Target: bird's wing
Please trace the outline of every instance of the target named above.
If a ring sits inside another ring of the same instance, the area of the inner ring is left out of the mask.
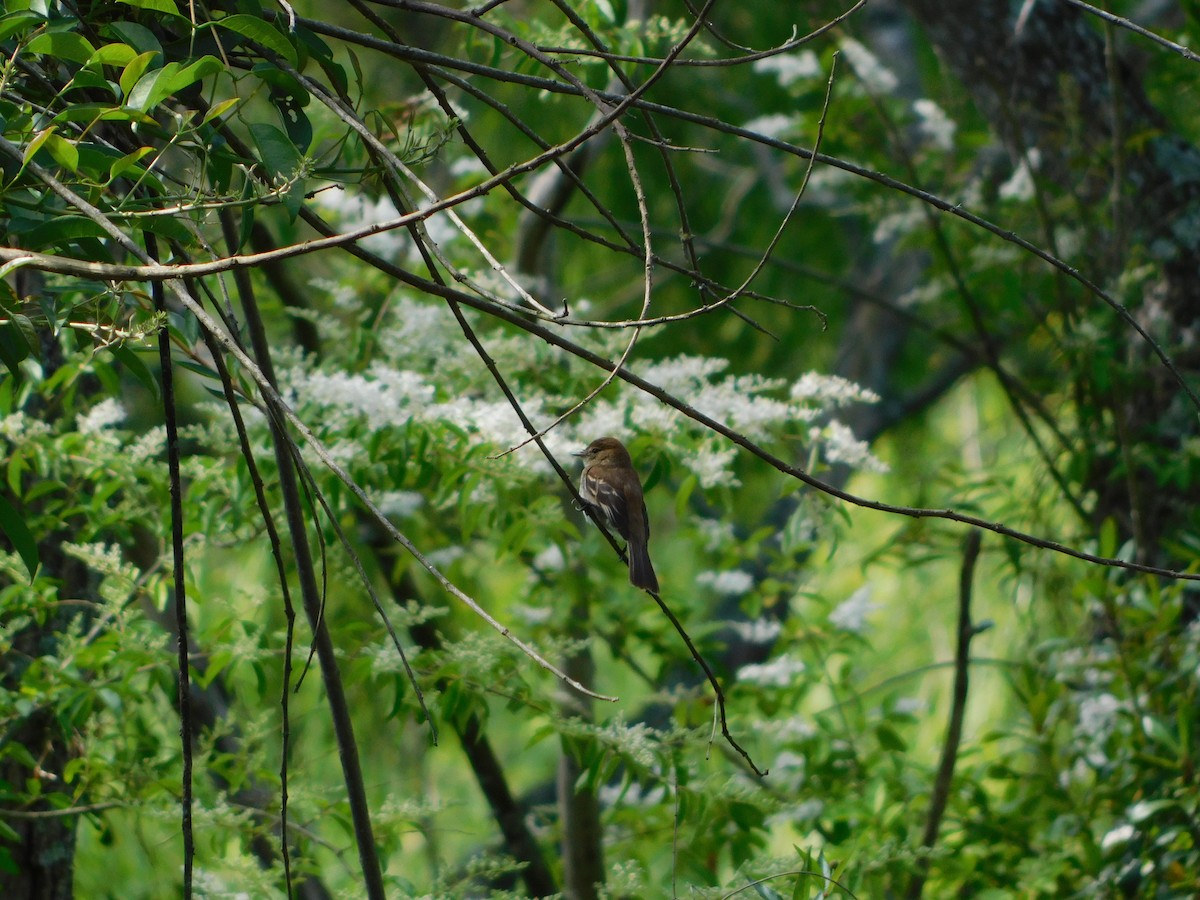
[[[620,534],[624,539],[628,540],[628,511],[625,497],[622,492],[603,480],[585,475],[583,495],[586,500],[599,509],[607,520]]]

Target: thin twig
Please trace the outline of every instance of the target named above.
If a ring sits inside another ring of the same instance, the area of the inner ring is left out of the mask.
[[[169,329],[163,326],[158,337],[169,485],[178,663],[178,682],[181,744],[182,748],[181,796],[183,852],[183,896],[190,899],[193,889],[193,871],[195,851],[193,828],[193,720],[192,716],[185,571],[184,566],[184,528],[177,414]],[[162,316],[166,312],[163,283],[154,283],[151,291],[156,312]],[[151,258],[157,257],[156,240],[150,232],[145,233],[147,255]]]
[[[906,897],[910,900],[917,900],[921,897],[930,867],[929,851],[934,847],[951,791],[952,781],[962,734],[969,683],[970,643],[975,633],[970,612],[974,573],[981,546],[981,532],[973,529],[966,537],[960,574],[958,620],[953,692],[946,738],[932,790],[921,846],[925,853],[917,860],[917,871],[909,885]]]
[[[714,692],[716,700],[722,734],[728,744],[738,752],[754,773],[760,777],[766,777],[768,770],[760,770],[748,753],[733,737],[729,730],[727,722],[725,696],[720,684],[713,671],[695,645],[679,620],[657,592],[646,590],[675,628],[689,650],[693,658],[702,669]]]
[[[1169,40],[1141,26],[1130,20],[1096,7],[1080,0],[1063,0],[1067,3],[1091,14],[1109,23],[1126,29],[1150,40],[1176,53],[1193,62],[1200,62],[1200,56],[1187,47]]]

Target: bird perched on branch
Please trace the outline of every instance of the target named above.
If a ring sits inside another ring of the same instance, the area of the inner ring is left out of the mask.
[[[614,437],[602,437],[592,442],[583,450],[572,454],[585,460],[580,485],[580,494],[586,505],[596,512],[627,541],[630,581],[634,586],[657,593],[660,588],[648,552],[649,522],[640,481],[625,447]]]

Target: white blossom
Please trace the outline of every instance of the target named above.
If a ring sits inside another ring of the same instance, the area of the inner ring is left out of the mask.
[[[159,457],[162,453],[166,445],[166,431],[165,426],[157,426],[149,430],[134,442],[128,449],[127,454],[130,459],[137,462]]]
[[[790,395],[794,401],[815,401],[825,408],[843,406],[852,402],[876,402],[880,399],[877,394],[840,376],[823,374],[811,371],[804,375],[791,386]]]
[[[756,117],[744,123],[743,127],[747,130],[771,138],[779,139],[797,127],[798,123],[796,117],[777,113]]]
[[[739,635],[745,641],[758,644],[768,644],[774,641],[782,631],[782,624],[776,619],[759,618],[748,622],[729,622],[729,627]]]
[[[703,537],[705,550],[711,552],[723,547],[732,541],[735,535],[735,530],[732,522],[718,519],[699,519],[696,523],[696,528]]]
[[[363,194],[340,189],[319,192],[318,205],[334,216],[343,230],[349,230],[377,224],[398,218],[399,214],[395,206],[386,195],[373,200]],[[361,246],[389,259],[394,259],[402,255],[411,245],[407,231],[399,228],[369,236],[360,242]]]
[[[906,236],[924,225],[927,220],[925,212],[913,204],[903,209],[879,217],[872,232],[872,240],[877,244],[882,245]]]
[[[861,587],[834,609],[828,616],[828,621],[836,628],[852,633],[861,634],[865,628],[867,617],[880,607],[870,601],[872,587],[868,584]]]
[[[951,150],[956,129],[956,124],[951,120],[937,103],[930,99],[922,98],[913,102],[913,109],[918,118],[918,131],[935,146],[943,150]]]
[[[767,687],[789,687],[794,681],[796,676],[806,671],[806,664],[801,660],[785,655],[761,664],[748,664],[740,668],[737,673],[737,680]]]
[[[126,418],[127,413],[121,402],[114,398],[106,398],[98,403],[86,413],[79,414],[76,419],[76,428],[80,434],[95,434],[107,427],[118,424]]]
[[[755,73],[773,75],[780,86],[787,88],[799,80],[817,78],[823,74],[818,57],[812,50],[805,50],[797,54],[782,54],[756,60],[752,65],[752,69]]]
[[[857,440],[848,426],[836,421],[831,421],[823,429],[814,427],[809,434],[811,441],[823,443],[824,458],[830,463],[841,463],[856,469],[875,472],[885,472],[889,469],[886,464],[874,457],[865,441]]]
[[[720,486],[735,486],[738,482],[732,471],[732,463],[736,455],[736,447],[709,447],[700,449],[686,455],[685,462],[690,470],[697,478],[701,487],[708,489]]]
[[[717,594],[724,596],[738,596],[747,593],[753,586],[753,576],[749,573],[734,569],[717,572],[709,571],[700,573],[695,580],[698,584],[711,586]]]
[[[1032,171],[1028,159],[1023,159],[1012,174],[998,189],[998,194],[1001,199],[1029,200],[1033,197],[1035,188]]]
[[[0,436],[16,443],[21,443],[40,438],[52,433],[48,424],[38,419],[30,419],[20,410],[0,419]]]
[[[566,562],[562,549],[558,544],[550,544],[535,556],[532,562],[533,568],[543,571],[561,571],[565,568]]]
[[[1136,832],[1133,826],[1126,823],[1113,828],[1106,833],[1101,840],[1100,845],[1102,850],[1108,850],[1118,845],[1126,843],[1133,838]]]
[[[899,83],[896,75],[883,65],[873,53],[857,40],[847,37],[842,40],[841,48],[849,64],[870,92],[878,94],[889,94],[897,88]]]
[[[1098,742],[1105,740],[1112,732],[1115,727],[1117,716],[1122,707],[1121,702],[1110,693],[1103,693],[1085,698],[1079,704],[1078,732]]]
[[[394,490],[381,494],[376,500],[376,505],[385,516],[397,518],[406,518],[412,516],[425,502],[423,495],[413,491]]]

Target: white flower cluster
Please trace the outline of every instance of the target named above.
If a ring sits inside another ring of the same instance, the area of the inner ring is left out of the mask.
[[[922,98],[913,102],[913,110],[918,118],[918,131],[936,148],[947,151],[953,149],[953,141],[956,130],[956,123],[951,120],[937,103],[930,99]]]
[[[23,412],[18,411],[0,419],[0,437],[19,445],[28,442],[35,441],[50,434],[51,430],[50,426],[41,420],[28,418]]]
[[[806,664],[802,660],[786,655],[784,655],[760,664],[751,663],[741,667],[737,673],[737,681],[765,687],[777,687],[782,688],[791,686],[798,675],[803,674],[806,670]]]
[[[871,602],[871,585],[863,585],[831,612],[828,617],[830,624],[841,630],[857,634],[861,634],[865,630],[868,616],[879,608],[878,604]]]
[[[90,411],[78,415],[76,421],[76,428],[81,434],[90,435],[96,434],[103,429],[121,423],[126,417],[126,411],[122,404],[116,398],[107,398],[97,403]]]
[[[389,325],[377,335],[384,357],[362,371],[325,371],[300,358],[282,372],[285,395],[328,432],[342,434],[363,423],[370,429],[402,428],[414,422],[444,422],[490,446],[505,449],[525,442],[528,435],[510,404],[491,390],[462,390],[464,384],[478,385],[484,366],[473,354],[463,352],[461,331],[444,309],[401,298],[393,303]],[[878,397],[844,379],[810,372],[793,384],[755,374],[728,375],[729,360],[683,355],[646,364],[638,373],[697,410],[758,442],[785,434],[807,436],[823,460],[879,471],[884,467],[837,421],[806,429],[818,416],[853,402],[874,402]],[[739,448],[716,435],[673,441],[686,417],[656,398],[617,383],[585,408],[580,416],[553,429],[544,439],[555,456],[564,455],[598,436],[627,434],[632,430],[666,436],[670,446],[704,489],[737,484],[732,468]],[[538,372],[544,349],[515,337],[489,341],[489,352],[515,384],[520,372]],[[540,393],[522,397],[522,408],[534,425],[545,426],[558,410],[568,408],[574,398]],[[513,463],[538,471],[548,470],[548,462],[530,445],[511,457]],[[344,448],[330,447],[338,459],[351,460],[358,451],[353,439]]]
[[[889,94],[895,91],[899,84],[898,78],[892,71],[882,64],[876,56],[860,42],[852,38],[847,37],[842,40],[841,49],[851,67],[867,89],[874,94]]]
[[[711,586],[717,594],[724,596],[740,596],[749,592],[752,588],[754,583],[753,576],[749,573],[733,569],[720,571],[708,571],[700,573],[695,580],[697,584]]]
[[[788,87],[799,81],[820,78],[823,74],[817,54],[811,50],[805,50],[797,54],[782,54],[763,58],[755,61],[752,65],[752,70],[756,73],[773,76],[782,87]]]

